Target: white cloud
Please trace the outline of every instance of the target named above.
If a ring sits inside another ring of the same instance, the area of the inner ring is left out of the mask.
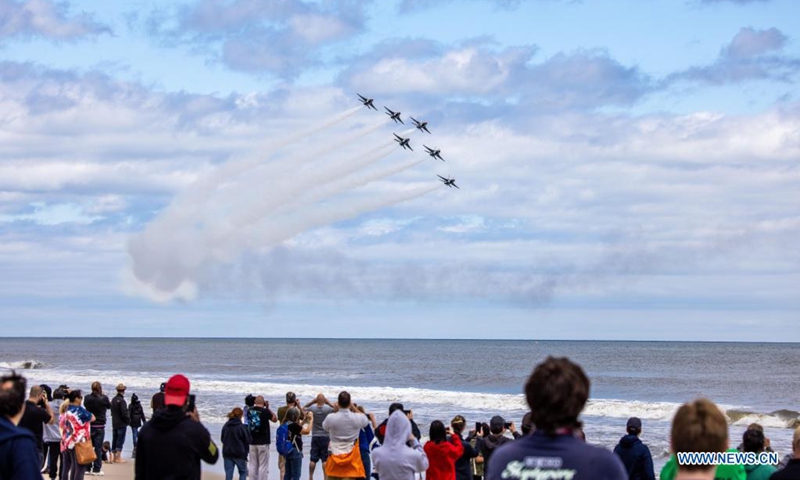
[[[0,37],[25,36],[32,36],[36,35],[61,40],[70,39],[110,32],[108,28],[95,22],[90,15],[84,14],[70,18],[67,14],[65,4],[57,5],[48,0],[0,0]]]

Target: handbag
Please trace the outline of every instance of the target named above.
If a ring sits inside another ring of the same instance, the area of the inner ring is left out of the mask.
[[[74,448],[76,457],[77,463],[81,465],[87,465],[92,463],[97,460],[97,456],[93,446],[91,442],[84,440],[84,441],[76,443]]]

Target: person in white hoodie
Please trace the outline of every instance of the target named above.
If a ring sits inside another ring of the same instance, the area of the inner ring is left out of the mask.
[[[427,471],[429,464],[428,459],[420,443],[412,434],[411,423],[402,411],[398,410],[392,413],[388,421],[384,442],[380,448],[376,448],[372,453],[374,471],[378,473],[380,480],[414,480],[417,474]]]

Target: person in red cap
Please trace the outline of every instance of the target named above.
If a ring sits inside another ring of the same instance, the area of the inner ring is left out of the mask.
[[[170,478],[201,479],[200,460],[213,465],[219,459],[219,450],[212,440],[209,432],[200,422],[199,415],[193,403],[189,401],[190,383],[184,375],[175,375],[170,378],[165,387],[165,408],[156,411],[150,421],[143,426],[139,434],[135,468],[135,479]]]

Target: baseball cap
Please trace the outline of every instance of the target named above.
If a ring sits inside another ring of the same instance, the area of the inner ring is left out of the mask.
[[[174,405],[183,406],[185,403],[190,390],[190,382],[186,377],[180,374],[178,374],[171,377],[166,384],[165,389],[165,405]]]
[[[626,427],[628,430],[632,430],[641,431],[642,425],[641,420],[636,417],[632,417],[628,419]]]
[[[505,427],[505,419],[501,416],[498,415],[491,418],[490,423],[490,429],[491,433],[501,433]]]

